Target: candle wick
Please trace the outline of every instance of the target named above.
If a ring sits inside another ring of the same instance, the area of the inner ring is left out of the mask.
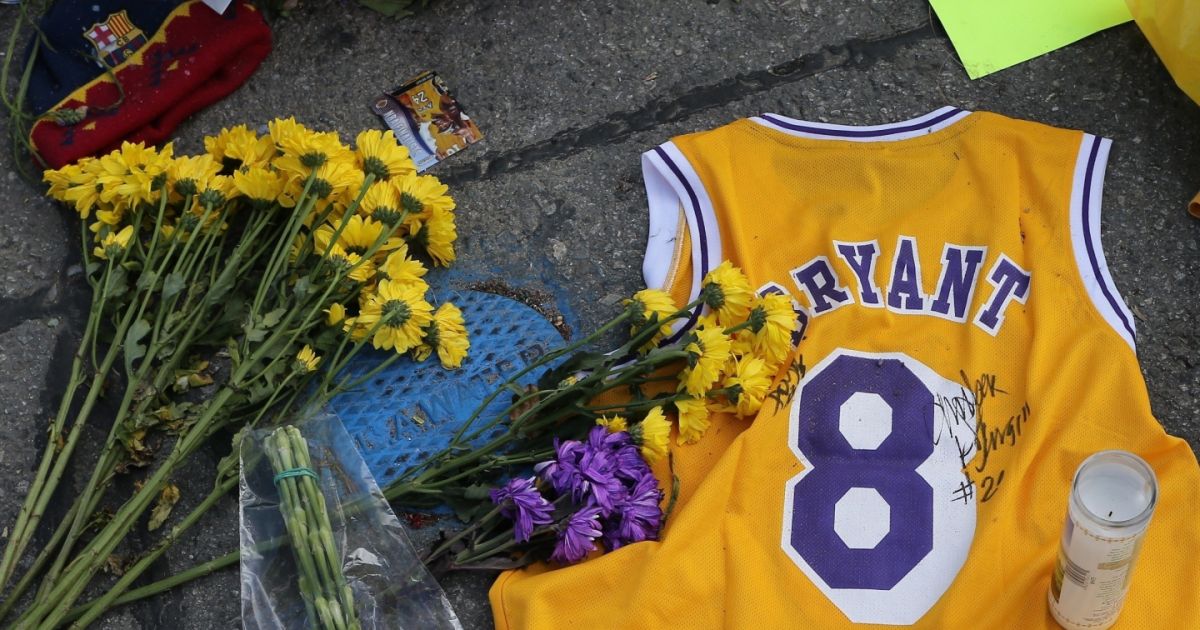
[[[1111,518],[1113,512],[1109,510],[1108,517]]]

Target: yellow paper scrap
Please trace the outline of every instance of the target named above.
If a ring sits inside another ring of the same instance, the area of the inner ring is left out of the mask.
[[[1124,0],[930,0],[971,78],[976,79],[1060,48],[1099,31],[1131,20],[1131,14]]]

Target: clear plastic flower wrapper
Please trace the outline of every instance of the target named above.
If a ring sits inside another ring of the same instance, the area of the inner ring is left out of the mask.
[[[242,619],[246,630],[337,629],[458,629],[462,627],[440,587],[417,556],[399,520],[391,510],[352,441],[335,415],[325,413],[299,423],[255,431],[241,441],[240,528]]]

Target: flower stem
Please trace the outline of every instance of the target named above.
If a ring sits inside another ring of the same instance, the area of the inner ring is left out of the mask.
[[[502,507],[501,505],[497,505],[478,520],[464,528],[454,536],[450,538],[423,557],[422,561],[425,565],[429,565],[443,553],[453,547],[453,545],[472,533],[482,528],[485,524],[489,524],[494,518],[498,516]]]
[[[15,569],[15,564],[31,539],[50,499],[56,489],[88,417],[96,403],[106,376],[116,359],[119,346],[114,344],[107,352],[98,372],[94,375],[84,402],[76,415],[76,419],[65,441],[60,446],[58,442],[70,404],[61,404],[47,447],[47,455],[55,454],[53,469],[49,471],[49,460],[45,457],[19,515],[0,565],[0,585],[7,583]],[[132,320],[134,310],[130,307],[118,326],[114,339],[122,339]],[[81,369],[82,358],[78,353],[72,369],[73,376],[77,376],[76,368]],[[74,392],[76,379],[72,379],[69,391]]]
[[[83,628],[90,624],[111,607],[136,579],[142,575],[165,551],[205,513],[238,484],[238,475],[231,475],[219,483],[201,503],[178,524],[172,529],[170,535],[165,538],[149,553],[142,556],[136,564],[126,570],[117,583],[98,599],[79,609],[69,612],[63,621],[67,622],[78,619],[70,628]],[[71,614],[78,611],[77,615]]]

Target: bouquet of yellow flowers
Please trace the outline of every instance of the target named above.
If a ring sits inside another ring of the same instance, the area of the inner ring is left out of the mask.
[[[797,321],[791,298],[782,294],[755,295],[742,271],[725,262],[706,276],[697,300],[680,308],[666,292],[649,288],[632,295],[618,315],[586,337],[553,351],[509,376],[463,420],[445,448],[417,462],[382,489],[384,496],[398,507],[418,510],[443,504],[452,507],[465,526],[439,542],[422,557],[432,569],[507,569],[545,560],[560,565],[576,563],[595,553],[657,538],[669,514],[678,487],[669,466],[659,465],[668,457],[672,433],[681,446],[698,441],[708,430],[713,412],[751,418],[758,412],[794,348]],[[239,562],[237,550],[123,595],[116,604],[141,599]],[[629,338],[611,351],[597,352],[589,348],[622,327]],[[517,385],[525,375],[549,366],[535,384],[524,389]],[[484,415],[493,401],[507,395],[509,404],[499,412]],[[287,543],[285,539],[263,542],[264,548]]]
[[[177,157],[170,144],[160,149],[127,143],[112,153],[44,173],[50,196],[73,207],[81,219],[80,234],[93,301],[58,412],[49,429],[49,440],[0,562],[0,589],[9,585],[78,446],[83,429],[102,395],[120,395],[110,431],[80,492],[0,606],[0,619],[13,614],[19,601],[27,604],[11,622],[20,628],[55,627],[72,618],[82,627],[96,618],[219,498],[236,485],[236,456],[221,463],[211,494],[130,566],[119,566],[121,577],[93,606],[71,609],[101,569],[119,561],[113,551],[146,513],[152,530],[167,524],[180,491],[170,482],[190,455],[218,431],[253,426],[318,406],[404,356],[423,362],[435,354],[447,369],[460,365],[470,346],[461,312],[450,302],[435,306],[427,300],[426,265],[447,266],[455,260],[455,203],[436,177],[417,175],[407,152],[389,132],[363,131],[351,149],[334,133],[313,131],[291,119],[272,120],[265,136],[238,125],[205,140],[205,154]],[[356,379],[338,376],[345,364],[367,346],[390,352],[374,371]],[[135,490],[112,514],[101,513],[117,476],[147,467]],[[36,583],[35,597],[22,600]]]

